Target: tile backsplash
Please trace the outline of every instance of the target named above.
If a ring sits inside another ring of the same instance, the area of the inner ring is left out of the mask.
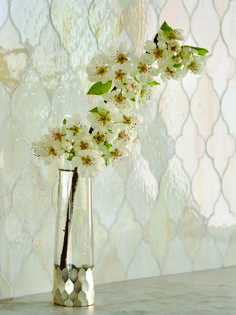
[[[61,121],[65,114],[71,114],[78,111],[85,119],[87,110],[95,101],[93,97],[85,97],[89,84],[85,69],[93,55],[125,40],[140,52],[145,40],[153,38],[162,22],[166,20],[172,27],[184,29],[187,35],[186,42],[191,45],[206,47],[209,51],[206,74],[199,76],[189,75],[180,82],[176,81],[157,87],[155,98],[148,107],[143,109],[144,121],[140,134],[140,139],[131,155],[115,169],[108,168],[95,178],[93,188],[95,259],[95,281],[99,283],[230,266],[236,264],[236,155],[235,151],[236,125],[236,55],[235,26],[236,0],[118,0],[0,0],[0,297],[9,297],[52,290],[54,226],[55,227],[57,183],[57,165],[44,166],[32,159],[31,142],[45,132],[49,123]]]

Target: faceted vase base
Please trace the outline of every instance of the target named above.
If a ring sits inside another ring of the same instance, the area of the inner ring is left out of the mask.
[[[66,268],[62,269],[58,265],[54,265],[54,276],[53,299],[55,304],[65,306],[88,306],[94,304],[94,270],[93,266],[84,265],[80,267],[78,267],[71,265]]]

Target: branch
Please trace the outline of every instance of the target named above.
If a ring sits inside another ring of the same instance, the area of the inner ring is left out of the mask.
[[[61,270],[65,268],[67,264],[67,254],[69,238],[71,226],[71,218],[73,214],[74,202],[74,196],[75,194],[78,181],[78,177],[77,167],[75,167],[73,174],[72,180],[71,191],[71,199],[69,197],[67,208],[67,214],[65,228],[65,232],[63,246],[61,255],[60,266]],[[71,214],[70,211],[70,203],[71,205]]]

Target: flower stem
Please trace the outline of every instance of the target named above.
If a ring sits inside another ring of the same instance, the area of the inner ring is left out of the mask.
[[[73,214],[74,202],[74,198],[78,181],[78,173],[77,168],[76,166],[73,172],[71,188],[70,197],[68,201],[67,210],[66,222],[64,232],[65,232],[64,237],[63,245],[60,262],[60,268],[62,269],[66,267],[67,263],[67,254],[69,238],[71,227],[71,219]]]

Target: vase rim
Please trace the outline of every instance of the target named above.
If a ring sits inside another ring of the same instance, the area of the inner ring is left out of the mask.
[[[58,168],[59,171],[64,171],[71,172],[75,172],[75,167],[74,169],[62,168]]]

